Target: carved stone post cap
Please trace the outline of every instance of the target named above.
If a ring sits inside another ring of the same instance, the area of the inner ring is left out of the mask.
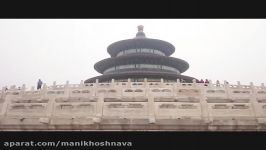
[[[16,87],[16,85],[12,85],[11,84],[10,89],[15,89]]]
[[[43,89],[46,89],[47,88],[47,84],[45,82],[43,85]]]
[[[22,86],[22,90],[25,90],[26,89],[26,85],[24,83]]]
[[[196,79],[193,79],[192,82],[195,83],[196,83]]]
[[[5,87],[2,87],[2,91],[5,91],[7,88],[7,86],[3,86]]]

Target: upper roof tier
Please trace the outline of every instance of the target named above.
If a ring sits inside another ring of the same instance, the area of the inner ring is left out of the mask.
[[[175,48],[171,43],[161,40],[148,38],[147,39],[145,34],[143,31],[143,26],[141,25],[139,26],[138,27],[138,31],[135,38],[131,39],[123,40],[113,43],[112,44],[108,46],[107,50],[111,57],[115,57],[120,51],[131,49],[136,49],[143,48],[159,50],[164,53],[165,53],[166,56],[169,56],[174,53],[175,49]]]

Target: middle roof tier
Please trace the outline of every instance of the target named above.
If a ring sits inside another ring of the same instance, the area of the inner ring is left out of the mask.
[[[146,63],[146,66],[150,65],[152,67],[151,65],[161,65],[162,68],[166,68],[166,70],[172,70],[176,69],[178,73],[182,73],[186,71],[189,67],[189,64],[185,61],[184,60],[172,57],[169,57],[157,55],[134,53],[134,54],[119,56],[121,57],[113,57],[102,60],[98,62],[94,65],[95,70],[103,74],[107,70],[113,67],[119,66],[132,65],[136,65],[138,64],[144,66]]]

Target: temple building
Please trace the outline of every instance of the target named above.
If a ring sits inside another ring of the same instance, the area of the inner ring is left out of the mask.
[[[189,68],[189,64],[185,61],[177,58],[169,57],[175,50],[174,46],[167,42],[160,40],[147,38],[143,31],[143,26],[138,26],[138,31],[135,38],[116,42],[110,45],[107,49],[111,57],[103,60],[95,64],[95,69],[104,75],[91,78],[76,84],[69,83],[67,80],[65,84],[58,85],[55,81],[52,86],[45,83],[38,90],[34,87],[29,88],[25,85],[19,86],[14,85],[0,89],[0,131],[15,130],[42,130],[46,131],[57,130],[139,130],[143,130],[148,131],[152,130],[193,131],[266,131],[266,88],[264,84],[259,85],[254,85],[251,81],[249,85],[243,85],[239,82],[233,84],[226,81],[213,83],[211,80],[207,83],[199,83],[192,77],[180,75]]]
[[[184,72],[189,68],[189,64],[185,61],[181,59],[170,57],[169,56],[175,52],[175,48],[172,44],[162,40],[147,38],[143,30],[144,26],[138,26],[138,31],[135,38],[131,39],[124,40],[116,42],[108,46],[107,50],[111,57],[98,62],[94,66],[95,70],[104,75],[91,78],[85,81],[85,83],[90,83],[95,82],[97,78],[101,82],[111,82],[111,78],[117,81],[127,81],[129,77],[133,81],[143,82],[145,77],[149,81],[159,81],[163,79],[167,82],[175,81],[178,79],[184,82],[191,82],[194,78],[186,76],[180,74]]]

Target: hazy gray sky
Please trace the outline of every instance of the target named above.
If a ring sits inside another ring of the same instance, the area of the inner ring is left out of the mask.
[[[0,87],[15,85],[20,86],[25,83],[28,86],[36,86],[37,81],[40,77],[46,84],[50,85],[55,81],[59,84],[63,84],[68,80],[72,83],[76,83],[101,74],[94,70],[94,64],[98,61],[110,57],[107,51],[107,46],[114,42],[135,37],[138,25],[144,25],[144,31],[147,37],[164,40],[172,43],[175,47],[175,53],[171,56],[185,60],[190,64],[190,68],[183,74],[198,78],[207,78],[214,81],[219,80],[226,80],[233,84],[239,81],[244,84],[249,84],[252,80],[256,86],[262,83],[266,83],[266,44],[266,20],[246,19],[150,19],[65,19],[0,19]]]

